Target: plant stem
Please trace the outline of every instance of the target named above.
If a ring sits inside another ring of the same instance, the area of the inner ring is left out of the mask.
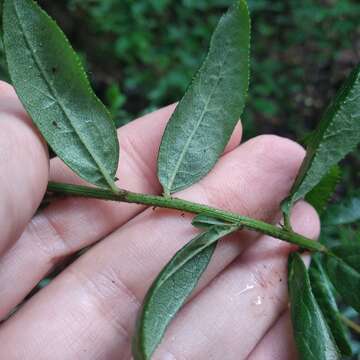
[[[290,214],[283,212],[284,225],[285,229],[289,230],[287,231],[292,231],[291,221],[290,218]]]
[[[145,194],[136,193],[120,189],[115,193],[109,190],[84,186],[50,182],[48,185],[48,191],[52,193],[71,196],[100,199],[120,202],[133,203],[149,206],[163,208],[173,209],[195,214],[202,214],[227,222],[280,239],[311,251],[328,252],[327,248],[323,245],[319,243],[287,229],[282,228],[266,223],[262,221],[239,215],[235,213],[222,210],[201,204],[199,204],[173,197],[168,197]]]
[[[350,319],[345,316],[341,314],[339,314],[340,319],[343,321],[346,326],[347,326],[351,329],[358,334],[360,334],[360,325],[356,323]]]

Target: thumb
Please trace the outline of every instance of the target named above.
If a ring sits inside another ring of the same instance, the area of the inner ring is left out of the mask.
[[[45,192],[48,180],[49,163],[47,147],[24,110],[13,89],[10,85],[0,81],[0,230],[0,255],[4,252],[20,235],[38,207]]]

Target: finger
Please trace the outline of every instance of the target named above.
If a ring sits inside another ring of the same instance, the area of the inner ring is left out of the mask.
[[[12,86],[0,81],[0,182],[1,186],[0,199],[0,255],[5,251],[20,235],[39,205],[46,188],[48,177],[48,156],[46,147],[16,96]]]
[[[278,320],[256,347],[250,355],[249,354],[248,360],[266,360],[270,359],[277,360],[296,360],[298,356],[295,345],[289,310],[288,312],[287,310]]]
[[[0,319],[5,317],[12,308],[22,301],[29,292],[52,268],[55,264],[66,256],[104,237],[116,227],[139,212],[142,207],[93,200],[70,198],[57,201],[33,218],[19,240],[0,260],[0,293],[2,300],[2,305],[0,309]],[[142,192],[160,192],[160,186],[155,180],[155,155],[160,139],[160,135],[175,106],[170,106],[140,119],[122,128],[119,134],[122,145],[121,159],[119,169],[121,176],[120,185]],[[51,178],[65,182],[82,182],[58,159],[53,159],[51,165]]]
[[[294,250],[294,246],[268,236],[264,236],[252,245],[241,255],[219,276],[191,302],[182,310],[170,329],[166,338],[158,353],[158,359],[165,357],[165,353],[171,353],[176,358],[208,359],[210,357],[217,359],[245,359],[267,332],[287,307],[287,260],[289,252]],[[317,237],[319,231],[319,221],[315,211],[308,204],[300,203],[294,208],[292,222],[295,230],[311,238]]]
[[[34,217],[22,236],[12,249],[0,261],[0,292],[2,300],[2,305],[0,309],[0,319],[7,315],[52,268],[55,264],[69,255],[99,240],[143,210],[142,206],[83,199],[70,198],[58,201]],[[119,130],[120,143],[122,148],[119,169],[120,187],[144,193],[161,193],[161,188],[156,176],[156,167],[157,153],[164,128],[175,106],[170,106],[133,122]],[[82,182],[62,164],[58,158],[52,161],[52,178],[61,182]],[[235,130],[225,151],[232,151],[240,142],[242,132],[240,122]]]
[[[224,151],[224,155],[232,151],[237,147],[240,145],[242,137],[242,130],[243,130],[241,121],[239,121],[235,127],[234,131]]]
[[[22,338],[17,337],[15,341],[26,344],[32,341],[32,335],[36,323],[37,332],[43,334],[37,337],[38,348],[31,350],[42,354],[44,359],[48,357],[55,347],[47,348],[47,337],[54,338],[63,358],[75,356],[80,346],[87,346],[88,354],[97,354],[100,347],[109,349],[108,358],[126,359],[129,353],[129,341],[139,303],[156,275],[174,253],[195,234],[188,220],[171,211],[155,211],[149,209],[131,221],[118,231],[91,250],[28,303],[3,328],[0,334],[0,339],[7,339],[5,354],[12,354],[12,345],[15,340],[15,335],[21,326]],[[221,159],[211,174],[198,184],[180,194],[181,196],[260,218],[270,218],[277,212],[280,202],[288,193],[305,152],[293,142],[273,136],[262,136],[247,142]],[[247,243],[225,241],[218,249],[215,259],[207,276],[209,281],[220,271],[238,255]],[[81,334],[82,343],[70,348],[67,344],[69,338],[76,338]],[[67,327],[61,335],[55,335],[65,321]],[[53,324],[61,324],[51,330],[47,324],[50,316]],[[247,240],[249,236],[242,232],[241,240]],[[76,319],[69,318],[69,314],[76,314]],[[94,337],[98,337],[98,342],[91,341]]]
[[[144,116],[126,125],[118,130],[118,134],[120,146],[120,158],[119,167],[117,173],[120,180],[118,183],[119,187],[135,191],[142,189],[144,181],[148,185],[146,189],[153,192],[160,192],[161,188],[157,178],[157,155],[163,134],[167,123],[172,114],[175,109],[176,104],[174,104]],[[76,174],[72,172],[58,159],[54,159],[52,162],[50,178],[54,181],[72,183],[85,184]],[[224,151],[225,154],[233,150],[240,144],[242,135],[242,123],[239,121]],[[137,186],[139,180],[141,186]],[[138,178],[133,177],[138,174]]]

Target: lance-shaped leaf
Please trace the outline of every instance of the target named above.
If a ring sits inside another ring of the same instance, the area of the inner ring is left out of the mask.
[[[351,345],[347,333],[346,328],[339,316],[339,311],[331,286],[330,282],[323,268],[319,256],[313,256],[309,272],[312,290],[314,295],[328,325],[339,349],[344,356],[351,356],[352,352]]]
[[[292,321],[294,332],[295,340],[300,358],[304,360],[333,360],[340,359],[340,355],[323,315],[312,292],[311,288],[310,281],[306,267],[298,253],[290,254],[289,261],[289,290],[291,313]]]
[[[119,157],[119,147],[115,128],[107,110],[91,89],[89,82],[77,56],[63,33],[53,20],[32,0],[5,0],[3,17],[4,33],[4,42],[8,67],[12,82],[23,105],[53,150],[70,168],[87,181],[102,187],[109,187],[115,189],[114,179]]]
[[[351,306],[357,311],[360,312],[360,245],[356,244],[352,245],[341,245],[330,249],[333,255],[327,255],[326,264],[327,272],[331,281],[338,292],[346,303]]]
[[[143,360],[150,359],[157,346],[160,342],[168,325],[194,289],[200,277],[207,267],[210,261],[216,245],[217,241],[221,238],[235,231],[236,227],[217,227],[215,226],[198,236],[181,249],[164,268],[151,287],[146,297],[141,311],[138,318],[136,332],[133,342],[133,355],[135,360]]]
[[[338,225],[349,224],[354,223],[360,221],[360,191],[356,191],[356,192],[352,194],[343,200],[333,205],[329,206],[322,219],[323,225]]]
[[[309,141],[307,148],[307,153],[300,170],[289,197],[283,203],[282,207],[285,214],[289,214],[292,205],[298,200],[302,198],[315,187],[332,166],[336,164],[350,152],[354,150],[360,141],[360,65],[358,65],[350,75],[325,113],[318,127]]]
[[[166,128],[159,151],[158,162],[158,176],[166,194],[169,194],[187,187],[198,181],[208,173],[213,167],[223,151],[239,119],[244,107],[248,88],[249,76],[250,28],[250,20],[246,0],[236,0],[234,4],[221,19],[212,37],[209,52],[203,64],[177,107]]]
[[[339,166],[335,164],[330,170],[312,190],[305,197],[306,201],[312,205],[320,215],[323,213],[340,180],[341,178],[341,171]]]
[[[198,228],[202,229],[206,229],[210,228],[214,226],[229,226],[233,228],[234,224],[229,223],[213,218],[203,214],[199,214],[194,217],[192,221],[192,225]]]

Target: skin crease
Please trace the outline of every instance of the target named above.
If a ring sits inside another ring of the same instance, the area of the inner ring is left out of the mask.
[[[53,282],[34,297],[0,327],[0,358],[9,360],[76,359],[93,360],[131,359],[130,344],[136,313],[151,282],[173,254],[195,235],[196,231],[189,223],[191,216],[174,211],[159,209],[146,209],[141,206],[82,199],[58,200],[45,210],[33,216],[44,193],[48,179],[73,183],[82,183],[56,158],[49,163],[46,146],[22,108],[12,88],[4,83],[0,83],[0,179],[3,190],[0,194],[0,254],[0,317],[4,318],[51,269],[62,260],[82,248],[103,239],[56,278]],[[153,360],[230,359],[292,359],[296,358],[287,315],[286,257],[294,248],[284,242],[249,232],[241,232],[221,241],[212,260],[197,289],[171,325],[161,345],[153,356]],[[238,126],[224,154],[212,172],[197,184],[176,196],[234,211],[253,217],[270,221],[278,221],[279,202],[287,195],[304,155],[303,149],[291,141],[271,135],[260,136],[238,146],[242,127]],[[175,106],[170,106],[131,123],[119,131],[121,151],[118,173],[120,187],[139,192],[159,194],[162,190],[156,178],[156,155],[164,128]],[[294,210],[292,222],[295,230],[309,237],[316,238],[319,231],[319,221],[313,209],[305,203],[299,203]]]

